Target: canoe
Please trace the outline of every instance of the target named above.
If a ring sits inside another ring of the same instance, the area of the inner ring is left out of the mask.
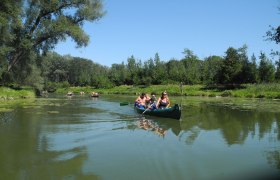
[[[179,120],[181,116],[181,109],[178,104],[175,104],[173,107],[164,109],[159,109],[151,110],[149,109],[145,111],[145,109],[142,109],[135,106],[135,109],[137,113],[143,114],[144,111],[144,115],[148,115],[153,116],[163,117],[177,119]]]

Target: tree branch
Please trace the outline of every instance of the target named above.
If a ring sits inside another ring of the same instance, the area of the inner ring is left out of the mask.
[[[30,30],[29,35],[30,35],[35,31],[39,24],[42,18],[48,15],[63,9],[67,7],[72,5],[72,3],[63,3],[63,4],[55,9],[49,11],[45,11],[41,9],[39,14],[34,24]]]

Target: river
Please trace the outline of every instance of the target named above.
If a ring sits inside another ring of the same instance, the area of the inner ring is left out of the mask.
[[[121,95],[105,95],[98,98],[77,95],[70,98],[63,96],[50,96],[46,98],[5,102],[1,101],[0,112],[0,179],[123,179],[163,179],[238,179],[278,177],[280,172],[280,101],[275,100],[190,97],[170,97],[173,103],[178,103],[182,105],[182,116],[180,121],[171,119],[151,117],[138,114],[133,110],[133,105],[120,106],[120,102],[132,102],[136,97]]]

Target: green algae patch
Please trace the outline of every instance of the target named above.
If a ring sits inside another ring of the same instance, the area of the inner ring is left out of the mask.
[[[49,114],[58,114],[60,112],[58,111],[48,111]]]

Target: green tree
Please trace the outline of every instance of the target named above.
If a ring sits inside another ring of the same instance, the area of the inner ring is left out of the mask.
[[[182,61],[178,61],[173,59],[169,61],[166,64],[168,75],[168,79],[172,81],[173,82],[180,83],[178,82],[183,82],[185,80],[185,76],[186,72],[185,67]]]
[[[155,82],[156,75],[156,71],[154,62],[152,58],[148,59],[150,60],[144,62],[143,73],[144,77],[143,80],[145,85],[149,85],[153,83],[154,82]]]
[[[224,59],[221,70],[219,73],[220,79],[220,83],[225,84],[231,84],[240,83],[240,74],[242,69],[242,65],[240,61],[240,56],[239,58],[238,50],[235,49],[231,47],[227,49],[225,58]]]
[[[12,23],[8,23],[9,26],[7,28],[12,35],[12,38],[7,42],[3,42],[13,48],[13,49],[5,53],[8,63],[8,71],[15,71],[15,66],[20,66],[29,64],[30,55],[32,51],[38,54],[44,53],[53,48],[60,41],[64,40],[68,37],[70,37],[76,42],[78,47],[86,46],[89,41],[89,37],[82,29],[83,24],[87,21],[92,22],[97,20],[102,17],[103,13],[101,0],[51,0],[53,1],[47,0],[29,0],[24,2],[24,6],[19,5],[21,8],[19,12],[20,16],[16,14],[14,19],[12,18]],[[19,4],[23,1],[15,1]],[[9,14],[14,11],[10,11]]]
[[[184,63],[185,71],[185,76],[184,80],[185,84],[198,84],[202,82],[202,76],[203,66],[203,62],[200,60],[198,58],[192,51],[188,49],[184,49],[183,55],[184,53],[185,55],[184,59],[182,59],[183,65]]]
[[[265,53],[260,52],[262,53],[261,54],[259,58],[260,58],[260,63],[258,71],[259,71],[259,76],[260,82],[265,83],[269,82],[273,82],[274,81],[275,73],[275,68],[271,61],[272,60],[270,60],[266,57]]]
[[[278,82],[280,82],[280,58],[276,63],[276,69],[275,76],[275,80]]]
[[[214,84],[218,83],[218,74],[220,70],[221,72],[221,67],[223,62],[222,59],[222,57],[216,56],[210,56],[205,59],[203,65],[203,71],[202,78],[204,83],[207,84]]]
[[[270,28],[271,29],[267,31],[266,34],[267,39],[265,40],[276,42],[274,43],[279,44],[280,42],[280,26],[275,27],[269,26]],[[280,54],[280,52],[278,51],[272,51],[272,55],[276,55],[279,56]],[[277,9],[280,10],[280,8]]]
[[[93,86],[97,88],[105,88],[112,87],[112,84],[109,79],[109,68],[106,67],[99,64],[95,63],[92,62],[91,78],[91,82],[90,85]]]
[[[193,52],[193,51],[187,48],[186,47],[182,53],[186,56],[183,58],[188,59],[197,59],[197,57]]]
[[[127,75],[128,77],[126,67],[123,61],[121,64],[112,64],[111,68],[110,69],[109,78],[111,82],[115,85],[119,86],[120,85],[127,84]]]
[[[276,27],[277,28],[270,26],[270,30],[266,32],[267,40],[273,41],[277,44],[279,44],[280,42],[280,26]]]
[[[72,61],[70,61],[69,66],[69,82],[71,85],[78,86],[86,86],[91,84],[92,80],[93,68],[93,64],[91,60],[83,59],[85,58],[74,57]]]
[[[256,61],[257,60],[254,54],[253,54],[251,58],[251,61],[249,66],[250,68],[251,76],[250,74],[251,79],[251,83],[259,82],[258,81],[258,69]]]
[[[131,85],[138,84],[142,84],[143,80],[142,82],[143,73],[141,69],[142,69],[142,64],[141,60],[136,61],[136,60],[133,55],[127,59],[127,66],[128,76],[127,83]]]
[[[50,61],[48,72],[48,79],[53,82],[59,82],[68,81],[69,79],[69,66],[70,64],[68,59],[55,53],[51,55],[50,58],[49,63]],[[72,58],[71,59],[72,61]]]
[[[8,59],[10,53],[15,51],[15,49],[12,44],[12,43],[15,39],[15,34],[14,29],[20,28],[21,24],[20,18],[22,2],[21,0],[2,0],[0,3],[0,34],[1,32],[0,41],[0,81],[5,83],[6,80],[10,80],[10,77],[7,77],[8,63],[7,59]]]
[[[257,81],[256,75],[257,75],[256,59],[255,59],[254,54],[252,58],[253,58],[251,62],[250,62],[248,57],[247,54],[247,50],[248,48],[245,44],[244,46],[238,49],[239,59],[240,62],[242,66],[241,71],[238,78],[238,82],[241,83],[256,83]]]
[[[156,53],[154,59],[155,71],[154,69],[155,74],[155,78],[153,82],[155,84],[161,84],[165,82],[166,82],[167,78],[167,69],[165,63],[163,61],[162,62],[158,53]]]

